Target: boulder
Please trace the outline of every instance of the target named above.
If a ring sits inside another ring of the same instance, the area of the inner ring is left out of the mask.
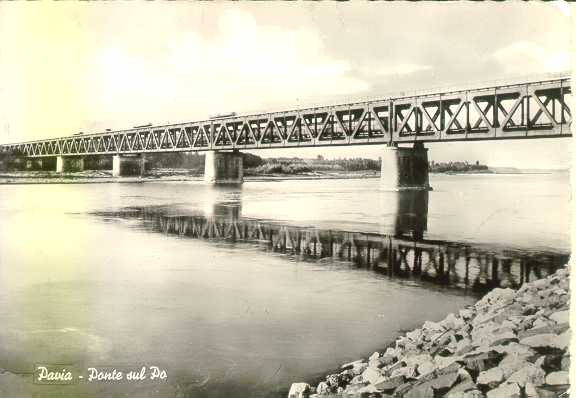
[[[347,386],[345,390],[345,394],[343,396],[348,398],[349,397],[358,397],[362,396],[360,391],[365,388],[368,384],[359,383],[361,384],[356,384]],[[327,397],[333,397],[333,393],[329,393]],[[314,397],[309,397],[312,398]]]
[[[306,383],[293,383],[290,389],[288,394],[288,398],[307,398],[310,394],[310,385]]]
[[[550,333],[544,333],[526,337],[520,340],[520,344],[539,349],[562,349],[567,346],[559,339],[557,335]]]
[[[380,356],[380,353],[379,352],[375,352],[369,357],[369,361],[379,360]]]
[[[382,375],[381,372],[376,369],[372,367],[368,367],[362,374],[362,379],[366,382],[372,384],[378,380],[379,380]]]
[[[503,354],[510,355],[518,357],[530,357],[536,355],[536,352],[532,349],[530,347],[513,342],[505,345],[497,345],[490,348],[495,351]]]
[[[404,357],[402,360],[406,365],[407,366],[412,367],[416,367],[421,363],[431,361],[433,360],[431,355],[427,353],[423,354],[408,356]]]
[[[458,371],[448,373],[440,374],[429,382],[434,390],[442,390],[451,388],[455,384],[457,380],[459,375]]]
[[[412,331],[407,333],[406,332],[406,337],[414,342],[420,342],[422,338],[423,332],[422,334],[422,329],[416,329]]]
[[[535,386],[543,385],[545,380],[546,375],[543,369],[532,364],[527,363],[521,368],[514,373],[507,379],[507,383],[516,383],[523,388],[527,384],[525,383],[530,383]]]
[[[475,315],[475,313],[473,309],[469,308],[466,308],[459,311],[459,317],[463,318],[464,320],[468,320],[472,319]]]
[[[491,368],[498,364],[503,355],[495,351],[490,351],[486,352],[472,355],[466,355],[462,360],[466,369],[480,372],[487,369]]]
[[[316,389],[317,394],[328,394],[332,392],[332,390],[330,386],[325,382],[320,382],[316,388]]]
[[[374,385],[378,391],[386,392],[390,392],[394,390],[400,386],[404,384],[404,377],[402,376],[396,376],[398,377],[383,378],[375,383],[374,384]]]
[[[404,377],[408,379],[411,379],[416,377],[416,370],[414,366],[403,366],[405,367],[398,368],[391,372],[390,378],[391,377]]]
[[[568,385],[569,383],[569,372],[567,371],[556,371],[558,372],[553,372],[547,375],[545,380],[546,384],[555,386],[558,385]]]
[[[495,367],[490,369],[480,372],[478,376],[476,381],[478,385],[482,385],[487,386],[492,389],[498,386],[504,379],[504,373],[499,367]]]
[[[434,359],[435,364],[438,369],[443,369],[448,367],[463,359],[463,356],[451,356],[447,357],[437,356]],[[458,367],[461,365],[457,365]]]
[[[479,397],[483,398],[483,394],[478,390],[476,385],[471,381],[466,380],[457,384],[448,391],[445,396],[448,398],[466,398]]]
[[[524,357],[507,356],[502,360],[498,366],[502,371],[504,375],[504,379],[508,378],[517,371],[525,366],[530,364]]]
[[[524,391],[526,398],[539,398],[539,396],[538,391],[537,391],[535,386],[532,383],[528,382],[524,387]]]
[[[359,396],[365,396],[366,394],[377,393],[378,393],[378,391],[374,385],[370,384],[362,387],[357,390],[357,393],[361,395]]]
[[[419,385],[415,386],[408,391],[408,392],[403,395],[403,398],[434,398],[434,391],[431,386],[427,384],[422,384],[424,385]]]
[[[425,361],[419,364],[417,368],[418,374],[421,375],[425,375],[429,373],[434,371],[436,369],[436,365],[433,361],[429,360],[430,361]]]
[[[361,361],[359,362],[355,362],[351,370],[354,374],[355,375],[359,375],[361,374],[367,369],[368,365],[367,363]]]
[[[493,346],[510,343],[511,342],[517,342],[518,340],[517,334],[510,330],[506,330],[499,333],[493,334],[489,336],[486,340],[488,345]]]
[[[517,384],[513,383],[511,384],[504,384],[499,386],[499,387],[488,392],[486,396],[488,398],[521,398],[521,389]]]
[[[360,384],[364,383],[364,382],[361,375],[358,375],[351,379],[350,384]]]
[[[548,327],[553,326],[555,323],[552,321],[546,318],[538,316],[534,321],[532,325],[532,329],[536,329]]]
[[[380,358],[380,362],[385,366],[388,366],[392,364],[396,361],[396,357],[391,355],[385,354]]]
[[[556,344],[557,348],[564,350],[565,350],[569,347],[571,338],[571,332],[569,329],[557,336],[556,340]]]
[[[441,332],[444,331],[444,328],[438,323],[430,321],[426,321],[423,326],[422,329],[423,329],[427,331]]]
[[[452,313],[450,313],[445,319],[440,322],[440,324],[443,328],[447,329],[454,330],[458,329],[464,325],[464,321],[461,317],[457,317]]]

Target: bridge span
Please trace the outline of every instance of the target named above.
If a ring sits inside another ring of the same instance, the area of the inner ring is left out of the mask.
[[[428,189],[428,165],[426,143],[437,142],[570,137],[571,113],[569,107],[572,83],[568,77],[551,79],[485,87],[398,96],[370,101],[257,114],[232,116],[185,123],[152,126],[148,125],[122,130],[1,145],[0,151],[14,152],[31,159],[57,157],[56,169],[61,172],[73,169],[83,169],[83,155],[113,155],[113,175],[122,176],[124,165],[130,163],[143,164],[145,153],[192,151],[207,151],[205,177],[207,183],[241,183],[243,179],[241,150],[304,147],[382,144],[382,183],[392,189]],[[402,144],[413,144],[409,148]]]

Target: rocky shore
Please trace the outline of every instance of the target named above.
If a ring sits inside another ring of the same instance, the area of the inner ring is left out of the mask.
[[[494,289],[475,304],[447,317],[439,322],[425,322],[423,326],[400,337],[382,353],[376,352],[368,358],[342,365],[341,372],[327,376],[326,380],[313,387],[306,383],[293,383],[288,398],[360,397],[453,398],[516,398],[562,397],[569,387],[570,344],[569,311],[570,294],[568,267],[564,267],[549,277],[526,284],[516,291],[509,289]]]

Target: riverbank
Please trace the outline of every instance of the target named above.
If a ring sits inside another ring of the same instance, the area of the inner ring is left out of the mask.
[[[319,397],[389,397],[426,398],[430,397],[469,398],[559,397],[569,389],[568,371],[570,366],[569,345],[570,341],[569,318],[569,270],[566,266],[547,278],[523,285],[517,292],[511,289],[494,289],[475,304],[447,317],[439,322],[426,321],[421,328],[411,331],[400,337],[383,352],[376,352],[368,358],[342,365],[340,372],[326,376],[325,380],[313,387],[306,383],[293,383],[288,394],[288,398]]]
[[[154,169],[142,177],[113,177],[110,171],[104,170],[94,170],[78,172],[58,173],[51,171],[22,171],[0,172],[0,185],[13,184],[77,184],[100,183],[139,183],[165,181],[203,181],[203,175],[196,173],[191,173],[186,169]],[[380,172],[367,170],[369,171],[345,172],[313,172],[297,174],[271,174],[249,175],[244,176],[244,181],[268,181],[301,180],[340,179],[379,178]],[[468,174],[492,174],[496,175],[501,173],[475,171],[473,172],[430,172],[434,174],[463,175]],[[511,173],[515,174],[538,174],[536,173]]]
[[[110,171],[85,171],[79,172],[59,173],[48,171],[17,171],[0,173],[0,185],[13,184],[76,184],[99,183],[139,183],[165,181],[203,181],[203,175],[191,174],[185,169],[157,169],[150,171],[145,177],[113,177]],[[270,181],[293,180],[338,179],[373,178],[379,178],[380,174],[377,172],[365,171],[367,172],[323,173],[285,174],[251,175],[245,176],[244,181]]]

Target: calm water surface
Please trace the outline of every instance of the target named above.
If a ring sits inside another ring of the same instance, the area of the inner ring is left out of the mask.
[[[311,380],[344,362],[365,356],[394,339],[400,333],[429,319],[437,320],[475,300],[481,292],[494,286],[514,286],[551,272],[566,260],[569,250],[568,174],[538,175],[431,175],[434,191],[426,195],[399,194],[378,191],[378,179],[248,182],[240,189],[207,187],[196,183],[174,183],[0,186],[0,367],[19,373],[30,373],[34,363],[74,363],[81,369],[97,366],[133,368],[154,365],[167,369],[168,381],[146,383],[81,383],[71,386],[35,386],[28,382],[25,389],[40,396],[264,397],[282,395],[292,381]]]

